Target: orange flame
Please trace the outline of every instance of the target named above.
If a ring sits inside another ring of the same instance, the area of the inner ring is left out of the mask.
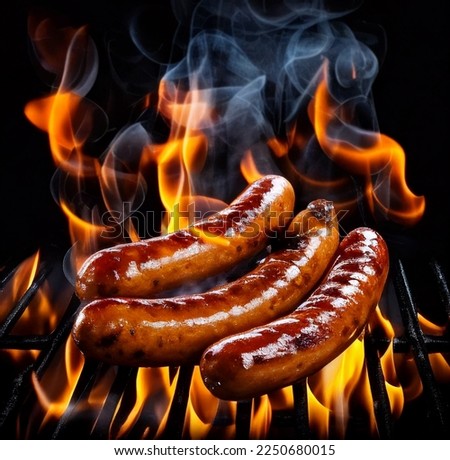
[[[168,142],[156,149],[156,160],[158,167],[158,182],[161,200],[168,214],[165,231],[169,232],[186,227],[193,223],[191,214],[192,208],[190,207],[194,191],[193,174],[202,170],[206,158],[208,145],[206,137],[201,131],[202,124],[210,121],[212,115],[211,110],[201,91],[192,90],[185,93],[168,85],[162,79],[159,90],[159,112],[171,121],[171,132]]]
[[[187,423],[189,434],[192,439],[204,439],[208,433],[210,431],[219,407],[219,400],[211,395],[204,385],[200,373],[198,366],[195,366],[190,389],[190,396],[187,411]]]
[[[164,420],[164,415],[167,410],[169,400],[167,396],[170,390],[169,372],[167,368],[139,368],[136,380],[136,399],[134,405],[128,413],[126,419],[119,428],[116,437],[120,439],[126,436],[133,427],[138,421],[143,411],[150,405],[153,415],[157,418],[159,417],[159,424]],[[159,398],[157,402],[154,401],[155,398]],[[152,423],[158,423],[155,419]]]
[[[424,197],[414,195],[407,186],[405,175],[405,154],[400,145],[388,136],[351,126],[351,117],[346,108],[345,104],[340,106],[333,100],[329,92],[325,76],[318,85],[313,103],[310,107],[310,115],[313,121],[315,132],[321,147],[328,156],[351,173],[361,176],[365,182],[365,188],[366,198],[372,212],[380,211],[393,221],[408,225],[415,225],[421,218],[425,209],[425,202]],[[324,65],[324,74],[328,66]]]
[[[0,324],[4,321],[14,306],[31,286],[35,278],[39,264],[40,257],[39,250],[35,254],[29,257],[19,264],[15,271],[14,275],[3,288],[1,292],[0,303]],[[15,363],[24,363],[36,357],[37,352],[33,350],[8,350],[7,353],[12,358]],[[30,313],[25,312],[14,327],[14,332],[20,332],[23,328],[22,326],[25,322],[25,329],[29,328],[31,324],[29,320]],[[47,299],[42,297],[43,308],[46,308],[48,304],[45,304]]]
[[[55,165],[77,184],[80,191],[86,181],[97,181],[100,174],[100,164],[98,159],[86,155],[83,149],[85,143],[91,133],[95,108],[77,93],[60,89],[53,95],[28,103],[25,108],[25,114],[31,122],[41,129],[47,131],[51,150]],[[75,269],[79,268],[86,257],[98,249],[100,236],[105,229],[100,223],[100,215],[85,208],[80,211],[74,209],[64,196],[57,196],[62,210],[68,218],[70,235],[73,243],[78,243],[73,261]]]
[[[72,241],[81,243],[73,255],[73,266],[79,268],[85,257],[97,250],[109,229],[102,221],[102,210],[117,210],[124,203],[122,192],[133,199],[144,180],[144,174],[149,165],[155,165],[160,198],[166,214],[159,231],[165,233],[188,227],[195,221],[195,207],[201,200],[196,194],[196,186],[207,159],[209,144],[203,129],[214,124],[215,114],[206,93],[196,88],[194,77],[190,91],[184,91],[162,80],[158,92],[158,111],[170,124],[170,134],[167,142],[160,144],[142,143],[138,170],[120,171],[114,159],[114,145],[101,160],[86,154],[86,143],[95,130],[98,119],[103,119],[102,110],[85,97],[89,84],[78,85],[74,74],[83,52],[90,49],[87,28],[68,29],[56,54],[65,56],[55,63],[49,49],[46,53],[61,82],[55,93],[26,105],[25,114],[34,125],[48,133],[50,148],[55,164],[76,186],[75,195],[82,194],[87,183],[93,183],[99,190],[99,202],[92,208],[78,207],[76,201],[64,195],[57,198],[62,210],[67,217]],[[409,190],[405,178],[405,154],[397,143],[385,135],[354,128],[345,105],[338,105],[329,93],[327,81],[323,76],[310,107],[310,116],[319,143],[324,152],[340,166],[363,179],[367,203],[372,211],[381,212],[394,221],[407,225],[414,225],[424,213],[425,201]],[[352,411],[352,404],[356,398],[375,431],[373,403],[364,362],[363,340],[356,340],[347,350],[322,370],[308,379],[307,390],[311,426],[320,438],[329,438],[332,424],[336,436],[343,437]],[[164,432],[178,377],[171,379],[169,368],[156,369],[138,369],[134,403],[124,422],[114,413],[110,436],[124,439],[149,410],[155,416],[142,435],[157,438]],[[84,364],[81,354],[69,338],[64,353],[40,380],[33,376],[34,389],[44,413],[41,426],[62,415],[67,408]],[[236,404],[217,400],[206,390],[196,366],[191,383],[183,436],[195,439],[204,439],[214,435],[214,421],[223,413],[233,421],[236,416]],[[405,402],[420,394],[421,386],[414,363],[409,355],[396,356],[392,341],[380,358],[393,417],[399,417]],[[273,411],[294,407],[291,387],[269,395],[258,398],[253,402],[250,435],[254,439],[266,438],[269,434]],[[355,206],[356,198],[346,196],[352,180],[345,177],[319,180],[297,171],[292,163],[295,177],[317,198],[325,189],[336,195],[337,209],[349,209]],[[10,296],[3,296],[0,302],[0,319],[6,315],[11,304],[20,298],[34,279],[39,260],[38,254],[18,268]],[[277,161],[287,161],[290,147],[303,149],[308,141],[308,137],[293,129],[286,142],[273,137],[266,143]],[[243,154],[239,170],[249,184],[264,175],[252,150],[248,149]],[[108,375],[94,387],[86,402],[93,407],[102,407],[114,376]],[[435,371],[444,380],[450,380],[449,357],[431,354],[430,360]],[[128,214],[121,216],[127,237],[135,242],[141,238]],[[42,316],[49,318],[47,328],[53,328],[57,321],[48,310],[48,300],[40,299]],[[394,338],[393,329],[377,309],[377,319],[390,339]],[[445,330],[421,318],[422,327],[439,335]],[[46,37],[49,24],[34,27],[39,38]],[[231,424],[221,431],[221,437],[233,437],[235,428]],[[147,94],[143,102],[144,108],[154,104],[156,95]],[[62,365],[65,369],[65,378],[56,382],[54,377]],[[225,204],[205,197],[214,209]],[[27,323],[34,321],[28,312],[24,317]],[[345,131],[350,136],[340,136]]]
[[[49,136],[50,146],[56,166],[62,167],[66,171],[76,174],[82,170],[84,175],[92,176],[96,174],[97,162],[94,158],[86,156],[83,152],[82,148],[86,140],[89,128],[84,126],[76,132],[72,129],[72,124],[73,120],[80,116],[78,113],[83,100],[79,95],[71,92],[57,92],[56,94],[49,97],[28,103],[25,109],[25,114],[29,120],[39,128],[48,132]]]
[[[86,143],[102,136],[108,126],[104,111],[86,97],[95,81],[98,66],[96,49],[85,27],[75,28],[59,27],[54,21],[31,18],[29,26],[31,38],[39,56],[43,59],[43,65],[56,74],[59,85],[54,93],[46,97],[29,102],[24,109],[25,115],[37,127],[47,132],[52,156],[58,173],[55,177],[55,197],[68,219],[71,239],[74,246],[71,256],[74,271],[78,270],[84,259],[104,245],[123,241],[125,231],[129,230],[133,239],[137,239],[136,233],[126,220],[128,215],[122,216],[123,232],[117,235],[113,227],[119,224],[112,219],[107,226],[102,220],[107,211],[120,212],[113,206],[123,192],[131,203],[142,187],[141,177],[111,168],[110,164],[114,164],[114,152],[108,151],[101,162],[102,155],[93,156],[86,151]],[[91,209],[80,197],[89,196],[89,201],[97,201]]]
[[[92,133],[95,117],[98,107],[84,97],[92,86],[97,69],[95,48],[85,27],[76,28],[60,27],[52,21],[47,19],[40,21],[39,18],[30,17],[29,24],[29,32],[38,55],[43,58],[43,64],[50,71],[56,74],[59,84],[55,93],[47,97],[30,102],[25,106],[25,114],[33,124],[44,131],[48,132],[51,152],[56,165],[65,171],[75,175],[82,173],[85,176],[96,176],[97,160],[89,156],[82,150],[86,141]]]
[[[244,154],[240,164],[240,169],[242,174],[246,180],[249,184],[262,177],[263,175],[258,169],[256,165],[255,160],[251,151],[247,150]]]
[[[440,326],[434,323],[423,316],[423,315],[419,313],[417,314],[419,322],[419,323],[423,332],[426,334],[441,336],[446,332],[447,328],[448,325],[444,325]]]
[[[314,432],[319,439],[329,439],[329,423],[331,415],[331,410],[319,401],[310,387],[309,383],[308,381],[306,386],[307,390],[307,396],[308,406],[309,422],[311,430]]]
[[[39,262],[39,250],[34,255],[29,257],[18,265],[12,278],[2,290],[2,295],[0,298],[0,322],[3,321],[13,307],[30,287],[35,277]]]
[[[47,371],[40,381],[35,374],[32,374],[32,381],[39,402],[42,408],[45,412],[41,425],[41,429],[51,420],[57,420],[63,415],[67,408],[83,368],[84,360],[81,354],[72,340],[69,338],[65,345],[64,354],[61,360],[65,367],[65,375],[61,375],[61,368],[58,364],[62,364],[59,359],[52,363],[52,367],[57,366],[58,370],[50,368]],[[59,379],[54,379],[55,372],[58,372]]]
[[[25,114],[31,122],[39,128],[48,132],[50,147],[55,164],[62,171],[69,176],[76,178],[79,186],[87,180],[95,180],[99,174],[100,168],[98,160],[85,154],[83,147],[91,131],[92,107],[86,103],[85,99],[73,92],[59,89],[55,94],[42,99],[30,102],[25,108]],[[90,215],[81,217],[72,209],[70,204],[62,197],[58,197],[62,210],[68,218],[71,238],[73,243],[81,242],[74,260],[75,267],[79,268],[85,257],[98,249],[98,238],[104,228],[90,220],[99,217]]]
[[[390,404],[391,412],[394,418],[399,418],[403,410],[405,401],[403,388],[400,383],[396,372],[394,351],[393,350],[393,342],[391,342],[387,350],[380,359],[381,366],[385,377],[386,390],[387,392]]]
[[[378,327],[382,329],[385,335],[390,341],[389,345],[385,351],[380,357],[380,363],[384,374],[386,389],[390,404],[391,412],[394,418],[398,418],[401,414],[403,410],[405,401],[404,392],[398,376],[395,361],[396,360],[393,345],[393,340],[395,336],[395,332],[391,322],[384,318],[378,305],[372,318],[369,327],[372,330]]]
[[[363,340],[355,340],[345,351],[308,380],[310,396],[314,396],[308,402],[312,426],[320,427],[321,434],[329,433],[331,417],[334,423],[336,434],[339,438],[344,438],[346,429],[351,413],[350,403],[353,396],[357,392],[364,410],[369,418],[373,417],[373,405],[371,392],[366,373],[364,357],[364,345]],[[323,417],[329,417],[326,423]]]
[[[445,383],[450,383],[450,357],[448,353],[444,355],[440,353],[431,353],[429,356],[431,366],[434,374],[438,382]]]
[[[272,414],[272,410],[269,397],[268,395],[264,395],[259,398],[254,400],[253,401],[252,414],[250,428],[250,439],[265,439],[268,434],[271,422]]]
[[[29,301],[27,307],[12,327],[11,334],[20,336],[23,335],[32,334],[37,336],[41,335],[50,334],[54,329],[61,317],[62,313],[58,307],[58,299],[53,296],[49,282],[47,280],[42,283]],[[26,259],[14,270],[14,274],[1,290],[0,305],[0,323],[5,320],[10,311],[20,300],[35,280],[40,266],[40,252],[38,251],[34,254]],[[15,363],[20,364],[36,358],[38,354],[38,350],[18,350],[10,349],[6,352],[12,358]]]

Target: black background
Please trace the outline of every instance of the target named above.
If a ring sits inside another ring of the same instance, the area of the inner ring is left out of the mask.
[[[414,193],[426,195],[427,209],[423,220],[410,232],[438,252],[448,249],[449,221],[448,188],[450,184],[450,171],[447,166],[450,125],[450,99],[448,90],[450,71],[450,29],[444,1],[411,2],[405,1],[378,0],[363,2],[359,9],[350,15],[351,21],[378,24],[386,34],[387,51],[373,88],[373,94],[381,132],[392,137],[402,145],[407,155],[407,181]],[[27,35],[27,17],[29,8],[37,5],[48,6],[72,19],[74,25],[89,24],[94,33],[113,27],[126,20],[129,11],[141,2],[107,2],[103,1],[55,2],[20,2],[13,2],[3,10],[1,30],[2,62],[2,116],[0,144],[0,264],[8,258],[53,243],[63,247],[69,243],[65,218],[51,196],[49,183],[55,169],[49,150],[46,134],[39,131],[27,121],[23,114],[23,108],[28,100],[48,94],[49,87],[41,81],[30,51]],[[171,24],[167,16],[154,26],[155,32],[165,36],[170,32]]]

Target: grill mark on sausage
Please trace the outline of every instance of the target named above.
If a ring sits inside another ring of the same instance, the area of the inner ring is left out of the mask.
[[[295,194],[290,183],[283,176],[267,175],[251,184],[229,207],[184,229],[162,236],[143,241],[123,244],[99,251],[87,259],[78,274],[76,282],[76,293],[82,299],[90,300],[96,298],[119,296],[124,297],[151,297],[160,292],[181,286],[188,281],[193,281],[217,274],[231,268],[237,263],[255,255],[266,245],[270,231],[278,231],[284,228],[286,216],[293,213]],[[226,238],[228,245],[216,244],[214,237]],[[201,236],[205,233],[213,237],[206,239]]]
[[[176,365],[197,362],[205,348],[215,341],[226,336],[272,320],[295,309],[320,279],[336,251],[339,239],[334,209],[324,200],[316,200],[313,212],[309,207],[294,218],[294,225],[298,220],[304,223],[297,230],[303,232],[298,240],[298,249],[282,249],[271,253],[260,262],[255,269],[235,281],[215,288],[205,293],[159,299],[109,298],[95,300],[85,305],[75,323],[72,333],[76,343],[85,354],[111,363],[136,366]],[[117,327],[127,331],[134,330],[134,334],[121,334],[118,342],[113,345],[125,352],[120,358],[112,352],[106,359],[103,350],[95,346],[95,335],[100,333],[106,328]],[[325,215],[332,214],[335,218],[319,220],[315,217],[315,210],[326,209]],[[132,353],[140,348],[146,352],[138,358]]]
[[[361,227],[350,232],[341,242],[336,260],[326,277],[309,298],[290,314],[264,325],[225,338],[207,348],[200,361],[200,369],[205,384],[217,398],[235,400],[255,397],[275,390],[312,374],[331,361],[361,334],[383,291],[389,267],[389,260],[387,247],[382,237],[372,229]]]

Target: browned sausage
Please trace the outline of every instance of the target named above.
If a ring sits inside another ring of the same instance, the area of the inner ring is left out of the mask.
[[[180,296],[166,299],[124,299],[118,298],[94,300],[82,309],[73,327],[73,338],[85,355],[110,363],[137,366],[155,366],[178,365],[197,361],[207,346],[226,336],[272,320],[293,310],[318,282],[331,261],[339,242],[337,223],[332,203],[324,200],[317,200],[296,216],[289,227],[287,237],[290,247],[271,253],[252,271],[237,280],[201,294]]]
[[[271,233],[279,230],[288,224],[292,217],[295,195],[291,184],[281,176],[267,175],[251,184],[230,206],[210,217],[196,223],[187,229],[174,232],[163,236],[117,246],[99,251],[87,259],[79,271],[76,283],[76,293],[82,299],[117,296],[124,297],[152,297],[156,293],[182,285],[187,281],[202,279],[223,272],[260,251],[264,248]]]
[[[360,335],[380,297],[387,277],[389,261],[387,247],[381,236],[372,229],[361,227],[350,232],[341,242],[336,260],[327,276],[311,296],[292,313],[263,326],[223,339],[207,349],[201,359],[200,368],[205,385],[218,399],[239,400],[254,397],[288,385],[317,371],[341,353]]]

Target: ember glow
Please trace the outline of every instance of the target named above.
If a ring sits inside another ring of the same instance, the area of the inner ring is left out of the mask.
[[[235,7],[226,6],[218,13],[215,1],[203,1],[192,18],[192,36],[184,58],[165,67],[156,91],[143,94],[137,105],[137,118],[117,131],[105,150],[92,153],[92,146],[108,132],[108,111],[90,98],[99,70],[99,54],[87,27],[61,28],[55,20],[30,17],[29,36],[42,66],[54,74],[58,85],[48,96],[29,102],[24,111],[31,123],[47,133],[56,170],[51,189],[67,220],[73,246],[67,258],[70,268],[65,272],[74,274],[88,256],[103,247],[166,233],[191,225],[200,214],[221,210],[248,184],[266,174],[282,174],[294,183],[300,206],[318,196],[335,201],[337,209],[354,212],[360,199],[355,183],[362,185],[364,203],[378,222],[392,222],[400,228],[417,224],[425,211],[425,200],[411,191],[405,181],[406,152],[393,140],[376,131],[376,118],[370,99],[370,88],[378,70],[374,52],[358,41],[347,25],[337,20],[343,13],[327,13],[315,2],[299,8],[292,7],[270,19],[245,1],[236,14]],[[364,419],[373,437],[377,437],[377,425],[365,362],[364,337],[359,338],[339,357],[307,381],[308,407],[311,429],[315,438],[345,437],[349,420],[356,416]],[[134,388],[125,388],[107,433],[118,440],[130,437],[159,438],[165,430],[180,371],[167,368],[149,369],[137,369]],[[83,369],[84,359],[69,338],[65,347],[42,378],[32,377],[38,406],[31,421],[20,420],[18,431],[27,433],[27,422],[43,430],[65,413]],[[182,436],[189,439],[235,438],[237,403],[216,400],[204,387],[198,369],[194,366]],[[382,330],[390,344],[380,359],[393,418],[399,418],[406,403],[418,397],[422,391],[414,363],[407,354],[393,354],[393,329],[378,310],[369,330]],[[275,412],[293,410],[292,388],[253,400],[251,410],[250,435],[253,439],[268,438]],[[34,281],[39,255],[21,264],[0,303],[0,319]],[[98,413],[104,405],[119,370],[111,368],[96,381],[80,407],[88,413]],[[42,322],[51,332],[58,319],[45,300],[45,286],[38,289],[39,314],[29,323]],[[440,354],[432,357],[433,368],[442,380],[450,381],[448,360]],[[371,129],[357,125],[360,105],[369,114]],[[217,29],[202,28],[208,18],[217,18]],[[438,335],[445,332],[431,323],[424,326]],[[155,119],[165,127],[164,136],[158,135]],[[143,229],[137,215],[146,218]],[[64,378],[54,378],[64,368]],[[92,415],[92,427],[99,421]]]

